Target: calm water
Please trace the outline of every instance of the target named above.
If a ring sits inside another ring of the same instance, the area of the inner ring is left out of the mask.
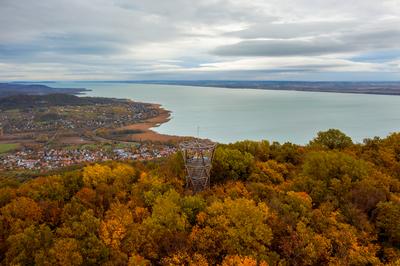
[[[400,96],[389,96],[287,91],[276,91],[245,89],[233,89],[163,85],[150,85],[115,83],[65,83],[47,84],[56,87],[76,87],[92,89],[87,95],[92,96],[127,98],[138,101],[158,103],[172,112],[172,119],[154,130],[161,133],[186,136],[197,136],[197,127],[200,127],[199,136],[225,143],[246,139],[257,140],[263,139],[304,144],[314,137],[318,131],[333,128],[338,128],[353,138],[354,141],[361,142],[365,137],[384,136],[395,131],[400,131]]]

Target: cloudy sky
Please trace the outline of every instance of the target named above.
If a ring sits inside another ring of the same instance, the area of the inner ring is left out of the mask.
[[[0,80],[128,80],[149,79],[243,79],[270,80],[400,80],[400,0],[176,0],[0,0]]]

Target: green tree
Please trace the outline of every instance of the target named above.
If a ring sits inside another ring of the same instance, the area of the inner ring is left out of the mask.
[[[323,202],[323,201],[332,200],[338,205],[347,201],[347,194],[352,188],[355,182],[359,181],[367,177],[370,173],[370,168],[368,164],[349,155],[335,151],[322,151],[320,152],[311,152],[306,158],[302,168],[302,174],[297,177],[295,181],[295,185],[297,189],[309,193],[315,203],[319,204]]]
[[[312,146],[318,146],[323,147],[329,149],[343,149],[351,146],[353,143],[350,137],[349,137],[339,130],[335,129],[330,129],[326,131],[322,131],[318,132],[317,137],[310,141],[309,145]]]
[[[94,210],[87,210],[80,204],[74,201],[65,206],[62,215],[64,223],[57,229],[57,237],[62,238],[69,239],[69,238],[78,240],[79,251],[83,259],[83,264],[88,265],[93,265],[100,264],[107,259],[109,252],[104,243],[100,241],[99,237],[100,219],[94,216]],[[68,242],[71,246],[72,252],[74,252],[74,245]]]
[[[302,158],[304,151],[304,149],[298,145],[287,142],[283,144],[277,143],[279,142],[274,142],[270,147],[270,149],[271,159],[275,160],[280,163],[285,163],[294,165],[298,165],[302,162]]]
[[[180,203],[183,211],[188,220],[191,224],[195,224],[197,214],[205,209],[206,205],[206,203],[204,199],[198,195],[193,195],[195,196],[187,196],[182,198]]]
[[[9,246],[6,253],[6,257],[5,261],[7,265],[35,265],[35,259],[37,263],[46,259],[46,254],[48,249],[52,243],[53,239],[53,235],[49,227],[45,225],[31,225],[22,232],[10,236],[7,240]]]
[[[234,149],[229,149],[218,147],[215,153],[211,175],[213,181],[233,180],[247,180],[251,173],[254,165],[254,157],[249,153],[245,152],[243,153],[238,150]]]
[[[226,146],[230,149],[236,149],[244,153],[246,152],[251,154],[258,160],[262,161],[266,161],[271,158],[269,157],[271,156],[270,151],[270,145],[268,141],[267,140],[257,141],[243,140],[245,141],[239,141],[228,145]]]
[[[393,244],[400,248],[400,203],[392,201],[382,202],[377,205],[377,213],[376,224],[382,237],[386,238]]]

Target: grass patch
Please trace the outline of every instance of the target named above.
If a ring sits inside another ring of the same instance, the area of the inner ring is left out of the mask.
[[[0,154],[4,153],[17,149],[19,146],[19,144],[15,143],[7,143],[3,144],[0,144]]]
[[[135,134],[139,134],[144,132],[143,130],[135,129],[125,129],[123,130],[119,130],[111,131],[110,135],[126,135]]]

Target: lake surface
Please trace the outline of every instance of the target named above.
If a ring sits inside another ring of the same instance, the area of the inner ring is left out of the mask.
[[[199,126],[199,136],[205,138],[224,143],[247,139],[256,140],[266,139],[271,141],[290,142],[301,144],[305,144],[314,137],[318,131],[336,128],[344,132],[357,142],[361,142],[364,138],[376,136],[384,137],[392,132],[400,131],[400,96],[348,94],[317,92],[276,91],[251,89],[233,89],[168,85],[137,84],[119,83],[58,82],[46,84],[55,87],[64,87],[85,88],[93,90],[86,94],[92,96],[127,98],[137,101],[158,103],[172,112],[172,120],[154,129],[159,133],[186,136],[197,136],[197,130]]]

